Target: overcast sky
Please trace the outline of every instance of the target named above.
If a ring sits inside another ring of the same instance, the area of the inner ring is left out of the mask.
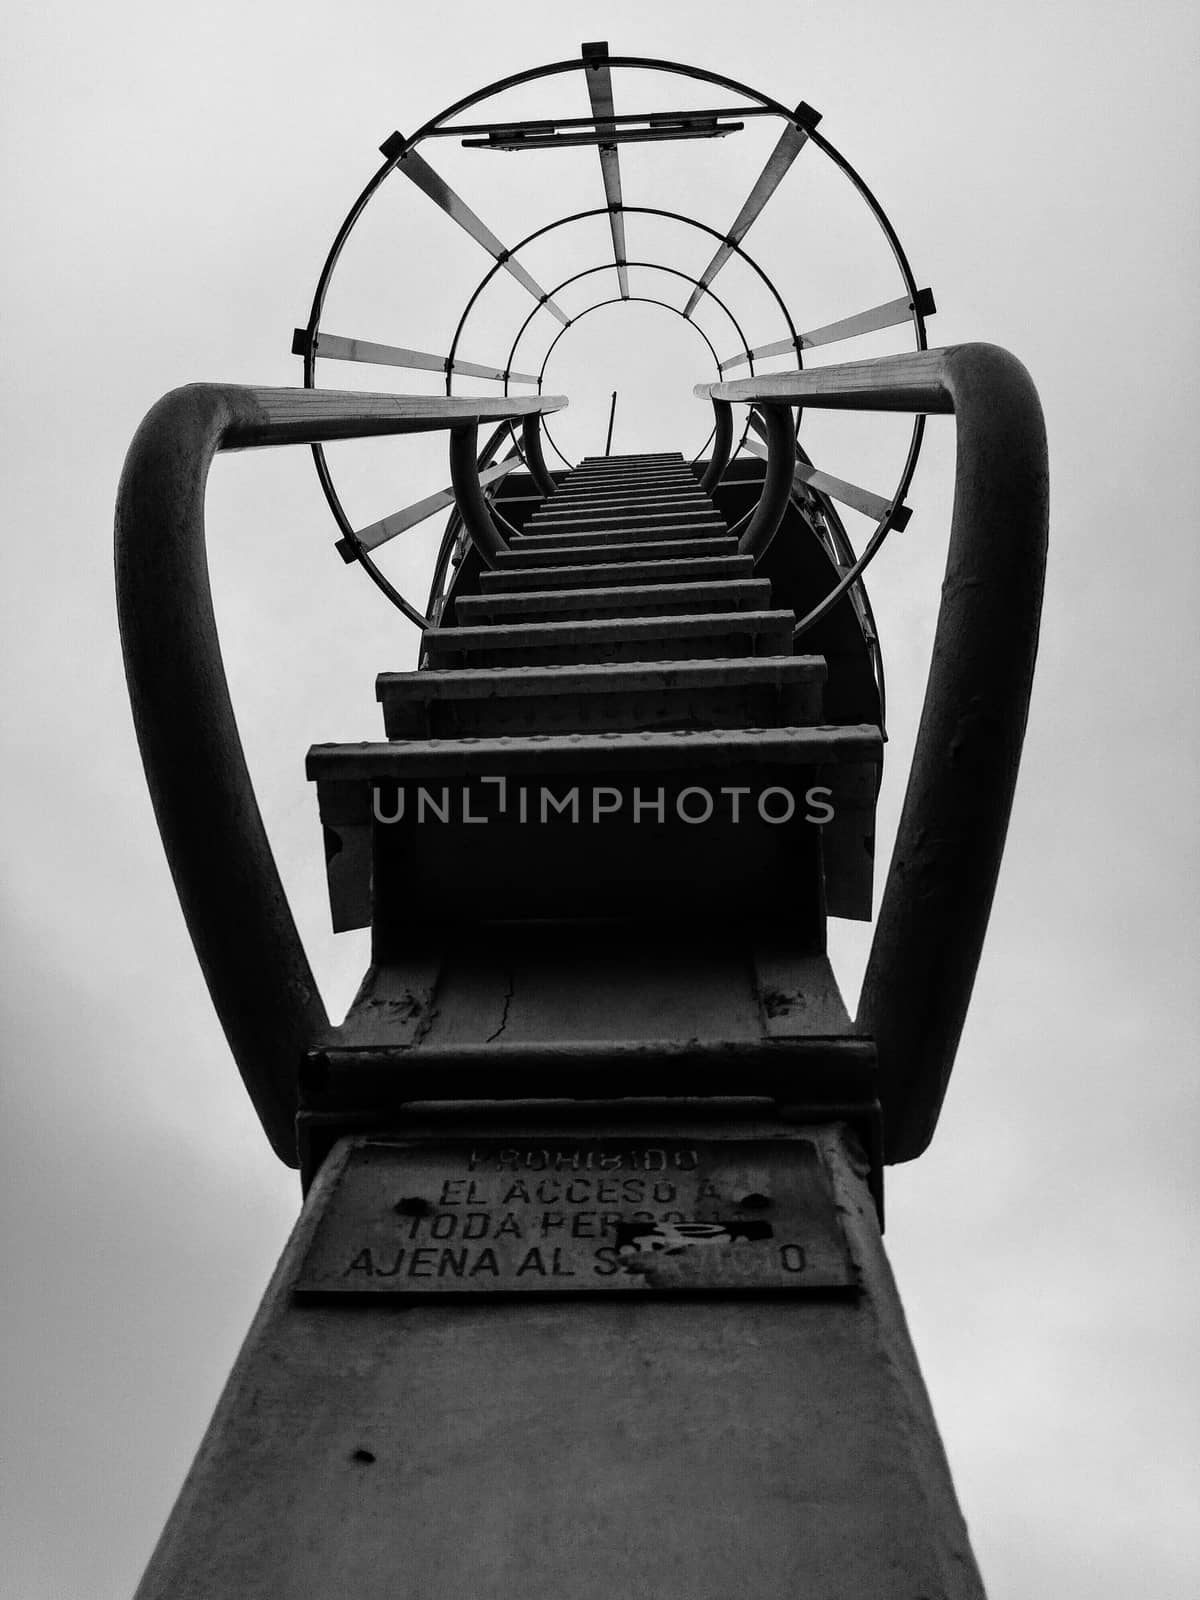
[[[208,0],[204,6],[11,0],[4,49],[6,378],[0,400],[7,488],[4,1145],[7,1429],[3,1590],[22,1600],[116,1600],[130,1593],[152,1548],[298,1204],[297,1179],[269,1155],[212,1014],[157,841],[126,707],[111,589],[111,513],[121,460],[141,416],[162,392],[193,379],[297,383],[290,344],[334,228],[377,162],[377,144],[484,82],[606,37],[615,53],[680,56],[823,111],[822,130],[867,177],[939,303],[930,341],[994,340],[1025,360],[1046,403],[1053,470],[1052,553],[1041,663],[1023,775],[991,932],[944,1117],[930,1153],[890,1176],[888,1242],[992,1600],[1189,1600],[1197,1591],[1195,1312],[1196,676],[1197,13],[1186,3],[768,3],[445,5]],[[214,587],[236,705],[283,872],[332,1007],[343,1006],[366,959],[361,937],[328,934],[315,801],[302,776],[309,742],[375,736],[374,672],[414,665],[416,636],[331,549],[335,535],[304,450],[227,457],[214,468],[209,498]],[[349,251],[333,331],[442,351],[453,312],[487,259],[408,195]],[[953,479],[952,422],[933,420],[906,533],[892,538],[870,585],[888,662],[893,735],[881,815],[894,825],[927,663]],[[802,159],[746,245],[777,275],[802,327],[899,294],[877,234]],[[595,393],[626,383],[616,447],[634,447],[636,357],[660,340],[641,377],[688,371],[673,405],[690,428],[691,336],[676,319],[634,312],[554,359],[553,387],[581,388],[565,439],[593,450],[583,366],[611,356]],[[424,441],[346,447],[337,458],[355,520],[370,521],[446,482],[443,449]],[[493,228],[510,236],[548,215],[515,156],[472,155],[445,142],[445,168]],[[677,191],[714,227],[728,227],[756,167],[734,140],[679,150]],[[830,469],[885,491],[899,441],[892,425],[818,433]],[[388,568],[420,604],[437,529],[412,534]],[[662,166],[630,152],[625,199],[663,204]],[[468,359],[501,360],[505,305],[473,324]],[[696,270],[710,251],[645,229],[638,246]],[[838,929],[834,946],[852,996],[864,954],[862,936]],[[580,153],[587,205],[602,200],[593,151]],[[780,336],[747,287],[752,338]],[[345,382],[378,387],[397,375],[361,372]]]

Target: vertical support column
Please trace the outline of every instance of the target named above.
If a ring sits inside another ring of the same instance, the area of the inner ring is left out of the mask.
[[[448,1299],[367,1294],[304,1299],[293,1293],[357,1140],[346,1141],[318,1176],[138,1596],[138,1600],[310,1600],[313,1595],[353,1594],[357,1600],[522,1596],[524,1600],[591,1600],[642,1593],[673,1600],[722,1595],[788,1600],[803,1592],[831,1600],[982,1600],[982,1590],[880,1236],[856,1143],[837,1126],[786,1129],[776,1122],[720,1128],[720,1139],[805,1142],[819,1153],[861,1287],[857,1292],[499,1296],[469,1291]],[[484,1167],[433,1196],[438,1216],[456,1217],[476,1260],[506,1216],[548,1216],[544,1271],[573,1230],[600,1229],[602,1169],[539,1167],[533,1153],[572,1134],[570,1125],[532,1124],[504,1138],[506,1177]],[[419,1228],[417,1203],[383,1185],[377,1204],[333,1240],[366,1285],[359,1238],[373,1227]],[[696,1134],[678,1120],[640,1128],[648,1141]],[[513,1185],[541,1183],[559,1198],[525,1205]],[[614,1130],[592,1120],[579,1146],[599,1150]],[[406,1265],[381,1252],[371,1271],[404,1273]],[[458,1122],[455,1140],[487,1134]],[[419,1259],[419,1276],[437,1260],[432,1249]],[[606,1250],[603,1236],[574,1249]]]

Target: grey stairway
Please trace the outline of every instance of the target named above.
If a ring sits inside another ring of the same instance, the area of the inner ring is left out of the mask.
[[[681,455],[584,460],[536,509],[495,567],[457,585],[446,613],[424,636],[421,669],[381,674],[377,686],[386,737],[377,743],[315,745],[307,767],[318,788],[335,928],[372,927],[372,964],[353,1008],[306,1070],[306,1124],[315,1161],[351,1103],[358,1118],[387,1120],[414,1099],[531,1096],[758,1094],[863,1108],[871,1099],[865,1050],[854,1039],[825,955],[825,914],[870,915],[873,815],[882,737],[876,726],[822,724],[823,659],[792,653],[793,612],[779,609]]]

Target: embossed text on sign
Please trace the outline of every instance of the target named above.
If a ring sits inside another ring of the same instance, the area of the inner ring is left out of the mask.
[[[304,1260],[295,1287],[297,1294],[438,1295],[486,1292],[531,1293],[837,1289],[859,1283],[843,1236],[824,1159],[813,1141],[572,1140],[537,1137],[517,1141],[435,1142],[366,1141],[352,1149]]]

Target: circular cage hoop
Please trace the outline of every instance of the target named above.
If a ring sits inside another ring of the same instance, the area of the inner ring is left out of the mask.
[[[695,321],[667,302],[649,300],[645,297],[636,297],[644,303],[656,304],[682,318],[704,341],[712,357],[718,381],[721,374],[720,361],[712,342]],[[657,271],[679,278],[695,287],[701,287],[700,280],[677,268],[649,261],[627,260],[623,264],[626,268]],[[706,286],[704,291],[727,316],[740,343],[753,373],[753,357],[740,324],[726,303]],[[598,273],[619,270],[618,263],[610,261],[584,269],[559,283],[548,292],[553,297],[575,282]],[[540,308],[535,306],[517,331],[507,357],[506,371],[510,372],[515,364],[519,343]],[[542,392],[546,367],[551,353],[566,329],[555,336],[543,359],[538,376],[538,391]],[[572,466],[554,441],[547,423],[543,422],[543,430],[555,453],[569,470]],[[572,326],[590,311],[615,302],[607,300],[588,307],[571,320]],[[700,459],[716,428],[710,430],[693,459],[693,464]],[[738,449],[743,445],[750,429],[750,413],[748,413]],[[504,385],[507,394],[509,380],[506,374]]]
[[[597,59],[581,56],[534,67],[490,83],[446,107],[407,138],[397,135],[387,142],[384,161],[354,201],[335,236],[318,277],[305,334],[303,380],[305,388],[316,388],[317,345],[325,300],[340,256],[366,206],[398,164],[427,140],[473,130],[450,120],[500,94],[543,79],[588,71]],[[600,59],[608,69],[683,77],[746,98],[755,104],[737,108],[737,114],[776,117],[797,128],[798,111],[738,80],[699,67],[658,58],[604,54]],[[808,120],[803,124],[806,138],[828,157],[859,194],[884,235],[907,293],[916,349],[927,349],[923,302],[901,243],[882,206],[851,164]],[[322,445],[311,446],[319,482],[346,547],[388,599],[421,628],[429,619],[410,604],[381,571],[359,538],[338,495]],[[464,306],[446,362],[446,393],[453,393],[453,360],[464,325],[482,290],[500,268],[538,238],[555,229],[591,216],[609,214],[608,206],[557,218],[499,256]],[[802,366],[802,342],[788,308],[769,277],[742,248],[740,242],[693,218],[653,207],[620,206],[621,213],[659,215],[705,231],[727,245],[753,268],[775,299],[794,343],[797,365]],[[917,416],[893,504],[899,506],[911,480],[923,438],[923,419]],[[884,517],[857,567],[860,574],[888,530]],[[820,607],[821,615],[857,579],[845,578]],[[536,306],[513,340],[513,350],[535,315],[557,291],[551,291]],[[755,361],[739,331],[751,374]],[[511,354],[503,375],[504,393],[508,394]],[[751,421],[748,413],[738,449],[744,444]],[[710,287],[692,280],[714,300]],[[668,271],[666,263],[641,263]],[[595,127],[604,117],[584,118]],[[816,620],[815,614],[804,620],[806,627]],[[577,318],[607,301],[586,308]],[[803,420],[802,410],[797,417],[797,431]],[[666,302],[652,302],[674,311]]]

